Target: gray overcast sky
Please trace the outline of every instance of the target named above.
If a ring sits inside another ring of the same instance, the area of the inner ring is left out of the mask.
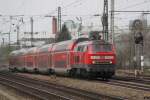
[[[61,7],[68,5],[70,6],[66,9],[66,11],[65,12],[72,11],[74,14],[77,10],[80,14],[81,13],[93,12],[93,10],[99,9],[98,6],[102,6],[102,3],[99,3],[103,1],[101,0],[0,0],[0,3],[1,13],[6,14],[26,14],[24,15],[29,14],[45,14],[49,13],[54,10],[57,6],[63,6]],[[94,5],[93,6],[93,7],[90,6]],[[86,10],[85,8],[86,6]],[[79,10],[80,8],[80,12]],[[70,4],[72,5],[69,5]]]
[[[56,7],[61,6],[63,9],[61,14],[68,15],[67,17],[62,17],[62,20],[69,20],[71,19],[77,21],[75,18],[77,16],[79,17],[80,15],[83,19],[83,25],[90,25],[92,22],[96,27],[96,25],[101,26],[100,18],[91,16],[89,15],[98,14],[98,13],[102,14],[103,10],[103,0],[0,0],[0,14],[3,15],[19,15],[21,14],[29,16],[30,15],[47,15],[45,14],[57,15]],[[150,10],[150,0],[115,0],[115,9],[118,10]],[[129,25],[129,20],[133,19],[138,18],[140,14],[134,13],[120,13],[115,15],[115,25],[120,26],[123,28],[127,27],[128,23]],[[34,29],[38,31],[46,31],[51,32],[51,22],[50,18],[43,18],[35,17],[34,20],[35,20],[35,24]],[[5,32],[9,31],[8,28],[9,24],[4,24],[4,20],[8,20],[3,17],[4,18],[0,18],[0,25],[2,26],[0,29],[0,31],[4,31]],[[22,27],[25,27],[24,31],[29,31],[29,18],[26,17],[25,19],[26,23],[27,24]],[[109,2],[112,0],[108,0]]]
[[[103,10],[103,0],[0,0],[0,14],[5,15],[13,15],[17,14],[26,15],[44,15],[46,14],[57,15],[57,11],[56,10],[57,6],[61,6],[63,9],[62,14],[66,15],[70,15],[67,17],[63,17],[63,20],[69,19],[73,19],[76,17],[74,16],[87,15],[91,15],[99,13],[102,14]],[[150,10],[149,3],[150,5],[150,0],[115,0],[115,9],[118,10]],[[139,16],[139,14],[127,13],[119,13],[121,14],[117,15],[116,14],[117,24],[118,22],[122,24],[122,23],[127,24],[127,19],[133,19],[135,16]],[[82,16],[83,18],[83,22],[89,24],[89,22],[95,21],[95,22],[92,23],[98,23],[94,20],[92,19],[101,19],[97,17],[97,18],[89,16]],[[109,0],[108,0],[109,2],[111,1]],[[117,19],[118,17],[119,19],[119,20]],[[101,23],[100,21],[99,23]]]

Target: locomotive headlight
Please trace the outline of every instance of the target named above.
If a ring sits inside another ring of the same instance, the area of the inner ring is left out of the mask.
[[[97,62],[93,61],[91,62],[94,64]]]
[[[105,59],[113,59],[115,57],[111,56],[105,56]]]
[[[100,59],[100,56],[91,56],[91,59]]]

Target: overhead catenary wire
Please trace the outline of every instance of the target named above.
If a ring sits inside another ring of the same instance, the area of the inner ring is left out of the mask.
[[[16,15],[18,14],[14,15],[2,15],[3,17],[7,17],[11,16],[16,17],[22,17],[20,16],[27,17],[31,17],[32,16],[37,17],[35,16],[40,17],[44,17],[46,15],[58,16],[56,15],[51,15],[56,12],[57,12],[58,8],[54,8],[56,9],[54,10],[48,14],[34,15],[23,15],[25,14]],[[68,4],[66,4],[66,5],[61,7],[62,11],[63,10],[74,5],[78,3],[82,3],[80,2],[84,0],[76,0]],[[66,16],[93,16],[89,14],[90,15],[84,15],[78,14],[80,15],[77,14],[75,15],[63,15]]]
[[[70,7],[74,5],[80,3],[80,0],[76,0],[70,3],[69,3],[61,8],[64,9]],[[80,14],[78,15],[77,13],[76,15],[66,15],[66,16],[88,16],[88,15],[81,15]],[[42,16],[42,15],[33,15],[33,16]],[[89,16],[91,16],[90,14]],[[124,19],[123,17],[122,19]],[[26,15],[24,16],[25,17]],[[74,3],[76,3],[74,4]],[[116,12],[116,13],[118,13]],[[69,5],[69,6],[68,5]],[[55,10],[56,11],[56,10]]]
[[[139,6],[150,3],[150,1],[149,0],[143,0],[142,2],[136,2],[137,3],[131,4],[124,7],[124,6],[119,9],[118,9],[116,11],[114,11],[115,13],[124,14],[125,13],[126,14],[126,13],[130,13],[131,16],[133,14],[135,15],[135,14],[138,14],[138,15],[142,13],[149,13],[150,11],[147,10],[147,11],[146,10],[141,10],[141,11],[140,10],[126,10],[130,8],[138,7]],[[124,18],[123,16],[122,18],[119,18],[119,20],[129,20],[130,19],[131,20],[131,18],[129,18],[129,16]],[[132,20],[133,20],[133,18],[135,19],[135,17],[132,17]],[[126,23],[126,21],[120,21]],[[116,22],[118,19],[115,18]],[[131,2],[131,1],[128,1],[128,2]],[[119,7],[118,8],[119,8]]]
[[[135,7],[142,5],[146,3],[150,3],[149,1],[145,0],[141,2],[140,2],[130,5],[129,5],[125,7],[123,7],[117,10],[127,9]]]
[[[76,0],[66,5],[61,7],[62,11],[63,10],[78,3],[82,1],[83,0]],[[54,14],[55,13],[58,11],[58,7],[55,8],[55,9],[51,11],[48,15]]]
[[[62,6],[62,9],[65,9],[76,4],[81,2],[82,1],[84,0],[75,0],[75,1],[68,4],[64,6]]]
[[[117,10],[112,12],[117,12],[122,13],[120,12],[125,13],[150,13],[150,11],[140,10]]]

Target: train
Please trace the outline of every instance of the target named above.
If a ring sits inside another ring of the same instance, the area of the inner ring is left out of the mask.
[[[45,45],[38,47],[32,47],[32,48],[16,50],[11,52],[9,56],[9,67],[10,71],[17,71],[30,72],[39,73],[56,74],[69,76],[73,77],[80,76],[78,77],[98,78],[106,78],[106,79],[110,78],[115,74],[116,58],[115,48],[113,44],[106,42],[103,40],[90,40],[87,38],[80,38],[78,39],[68,40],[66,41],[55,43]]]

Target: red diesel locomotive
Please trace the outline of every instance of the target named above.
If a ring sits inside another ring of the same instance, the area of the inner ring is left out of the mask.
[[[30,71],[35,72],[46,73],[55,74],[53,73],[59,74],[63,74],[71,76],[92,77],[97,78],[95,77],[110,78],[115,74],[116,57],[115,50],[113,45],[102,40],[98,40],[92,41],[86,38],[81,38],[79,39],[70,40],[66,41],[52,44],[45,45],[41,47],[35,47],[28,49],[24,49],[13,51],[10,55],[10,59],[9,63],[10,65],[9,69],[12,71],[17,71],[15,70],[22,71]]]

